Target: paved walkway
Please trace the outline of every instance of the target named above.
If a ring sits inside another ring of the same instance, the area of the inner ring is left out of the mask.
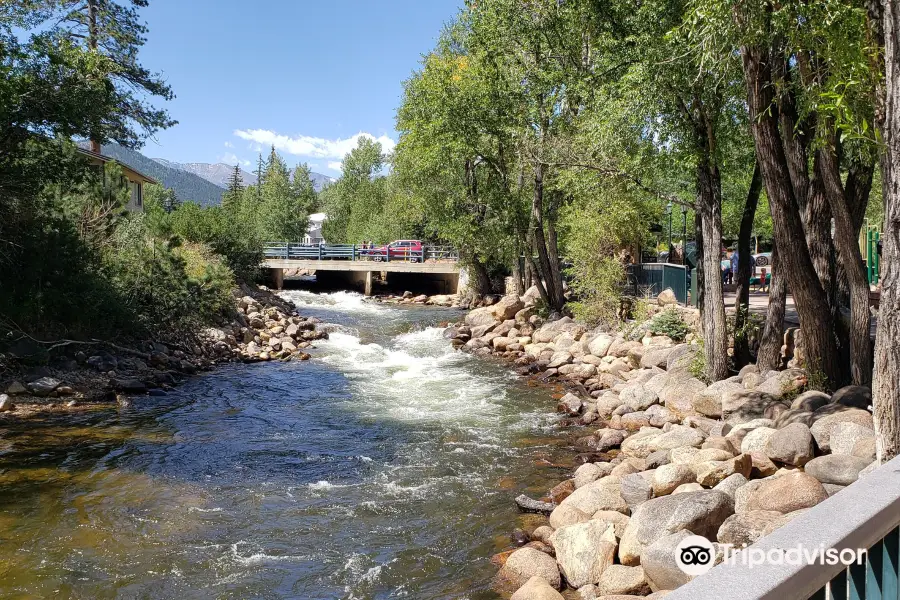
[[[767,314],[768,308],[768,293],[759,291],[750,291],[750,306],[751,312],[763,315]],[[788,294],[786,300],[785,322],[795,326],[799,325],[799,319],[792,296]],[[730,313],[734,313],[735,299],[735,293],[725,291],[725,301],[726,311]]]

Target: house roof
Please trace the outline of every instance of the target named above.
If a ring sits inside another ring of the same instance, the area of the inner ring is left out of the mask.
[[[142,180],[146,183],[158,184],[159,182],[155,179],[139,171],[133,167],[121,161],[96,152],[94,152],[88,149],[79,147],[77,148],[78,152],[89,157],[100,161],[105,164],[106,163],[115,161],[119,164],[126,170],[132,173]]]

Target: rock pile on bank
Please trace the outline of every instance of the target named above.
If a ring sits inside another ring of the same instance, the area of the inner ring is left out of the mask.
[[[849,386],[831,395],[807,389],[808,376],[801,368],[761,373],[753,364],[726,380],[708,385],[695,375],[698,345],[651,333],[650,322],[630,326],[629,333],[591,329],[567,317],[547,323],[536,313],[534,292],[523,297],[507,296],[493,306],[472,310],[462,324],[448,328],[445,333],[458,346],[477,355],[497,355],[518,365],[522,374],[566,385],[570,391],[558,400],[558,410],[566,414],[570,424],[585,427],[576,444],[583,464],[539,502],[520,496],[520,506],[548,512],[547,522],[517,539],[522,547],[498,555],[498,586],[513,593],[514,600],[546,600],[563,598],[557,590],[573,587],[583,599],[659,597],[691,580],[675,563],[675,546],[688,535],[702,535],[715,544],[749,545],[833,495],[874,467],[875,441],[868,388]],[[680,312],[686,321],[697,322],[688,309],[669,308]]]
[[[127,401],[126,395],[162,395],[184,377],[226,362],[252,362],[272,360],[308,360],[310,355],[303,351],[309,348],[313,341],[327,337],[327,333],[319,328],[317,319],[300,317],[292,304],[263,288],[241,286],[235,293],[235,311],[229,320],[217,327],[207,327],[195,335],[189,334],[183,339],[163,342],[146,340],[129,346],[109,343],[75,342],[62,344],[62,352],[52,356],[49,366],[27,368],[23,366],[7,375],[0,386],[0,413],[77,408],[83,401]]]

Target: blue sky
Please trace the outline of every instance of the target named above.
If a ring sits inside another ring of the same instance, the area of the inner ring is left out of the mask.
[[[403,80],[417,67],[422,54],[432,49],[443,24],[454,17],[463,0],[212,0],[153,0],[142,13],[149,28],[148,41],[141,53],[141,61],[149,70],[161,72],[178,98],[164,105],[179,124],[147,141],[142,153],[179,162],[239,162],[250,171],[261,148],[266,152],[273,143],[291,167],[300,162],[308,162],[314,171],[336,176],[341,158],[354,145],[358,134],[372,135],[390,148],[397,139],[394,116],[401,97]]]

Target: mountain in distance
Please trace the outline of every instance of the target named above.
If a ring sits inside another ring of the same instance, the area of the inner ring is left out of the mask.
[[[160,182],[163,186],[174,190],[178,198],[182,201],[192,201],[204,206],[211,206],[220,204],[224,188],[216,185],[207,179],[185,170],[169,166],[175,163],[165,163],[147,157],[139,152],[114,144],[102,145],[101,153],[150,177]],[[86,147],[86,142],[81,146]]]
[[[234,166],[223,163],[212,164],[208,163],[176,163],[165,159],[155,158],[154,160],[168,167],[181,170],[198,176],[222,188],[227,188]],[[334,178],[319,173],[311,172],[311,178],[315,189],[318,193],[326,186],[334,182]],[[255,185],[257,181],[257,175],[241,168],[241,175],[245,185]]]

